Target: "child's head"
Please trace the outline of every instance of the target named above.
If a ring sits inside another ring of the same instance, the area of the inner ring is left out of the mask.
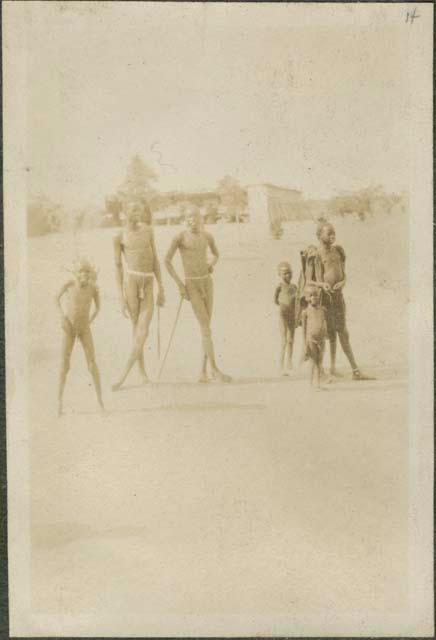
[[[291,265],[287,262],[284,261],[279,263],[277,268],[279,276],[282,280],[288,283],[291,281],[292,277],[292,272]]]
[[[127,205],[126,210],[126,215],[127,223],[134,226],[138,224],[141,220],[143,216],[143,210],[144,208],[142,203],[138,201],[132,201]]]
[[[85,286],[92,282],[93,284],[97,278],[97,273],[95,268],[89,260],[85,258],[81,258],[75,262],[72,270],[74,275],[80,286]]]
[[[198,232],[201,228],[202,224],[202,220],[201,216],[200,211],[197,207],[193,206],[188,211],[186,215],[186,225],[191,232]]]
[[[304,296],[308,303],[312,306],[318,306],[320,301],[320,297],[318,288],[316,286],[312,285],[308,285],[305,289],[304,294]]]
[[[323,221],[318,224],[316,234],[318,239],[325,244],[330,246],[334,244],[335,240],[335,232],[334,228],[332,224],[325,221]]]

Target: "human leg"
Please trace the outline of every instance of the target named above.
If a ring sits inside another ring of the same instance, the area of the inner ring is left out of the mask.
[[[313,338],[308,340],[308,354],[310,358],[312,363],[311,374],[311,385],[317,389],[321,389],[322,365],[323,358],[324,348],[325,343],[323,339]]]
[[[342,293],[340,291],[332,293],[330,304],[327,316],[327,325],[330,344],[331,363],[330,370],[331,375],[337,377],[343,377],[336,369],[337,336],[339,335],[340,341],[342,346],[341,333],[345,328],[345,302]]]
[[[95,357],[94,343],[91,330],[89,327],[81,333],[79,337],[86,357],[87,365],[92,377],[97,397],[100,407],[104,409],[101,386],[100,376]]]
[[[348,360],[353,371],[359,370],[354,357],[350,342],[349,333],[346,327],[345,327],[338,333],[340,342],[342,349]]]
[[[63,329],[61,366],[59,377],[58,396],[58,416],[62,415],[63,409],[63,396],[67,375],[70,368],[70,361],[75,339],[75,335],[72,329],[67,330]]]
[[[140,276],[129,274],[125,291],[126,291],[126,299],[132,324],[133,336],[133,340],[135,339],[135,335],[140,309],[141,299],[140,294],[145,291],[146,287],[148,288],[148,282],[144,282],[144,279]],[[138,357],[137,362],[140,375],[144,382],[148,382],[148,377],[145,368],[144,352],[142,351]]]
[[[149,328],[152,318],[154,309],[153,294],[152,287],[146,287],[144,298],[140,301],[138,318],[134,332],[133,341],[133,346],[126,365],[120,380],[111,387],[115,391],[119,390],[127,377],[133,366],[143,355],[144,346],[149,332]]]
[[[199,324],[202,336],[203,358],[203,367],[205,360],[209,362],[212,369],[213,377],[222,381],[228,382],[232,379],[220,371],[216,363],[213,343],[210,325],[213,302],[213,286],[211,278],[207,280],[201,281],[188,281],[188,291],[193,310]]]
[[[280,343],[280,348],[279,365],[280,371],[282,375],[286,375],[285,364],[286,353],[288,341],[287,340],[288,330],[286,317],[282,309],[280,309],[279,314],[279,321]]]
[[[295,327],[295,323],[293,318],[288,318],[287,335],[287,366],[288,370],[292,369],[292,361],[294,341]]]
[[[347,328],[346,327],[339,332],[339,337],[342,348],[349,362],[352,369],[353,376],[353,380],[363,381],[364,380],[373,380],[374,378],[366,375],[361,372],[355,360],[353,352],[351,346],[349,335]]]
[[[213,282],[211,278],[206,280],[200,288],[202,293],[202,297],[205,305],[207,315],[209,319],[209,326],[212,318],[213,306]],[[202,364],[199,380],[199,382],[209,382],[207,367],[209,360],[208,353],[206,352],[203,343]]]

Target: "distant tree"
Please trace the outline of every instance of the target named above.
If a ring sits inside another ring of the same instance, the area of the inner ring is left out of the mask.
[[[226,219],[233,220],[241,215],[246,208],[247,204],[247,193],[240,185],[238,181],[230,176],[226,176],[218,182],[217,189],[218,195],[220,196],[221,204],[224,208],[226,212]]]
[[[329,220],[328,219],[325,215],[321,214],[316,219],[316,221],[317,225],[326,224],[328,224]]]
[[[158,211],[162,209],[168,208],[173,203],[172,198],[168,195],[155,192],[153,195],[148,198],[148,203],[152,211]]]
[[[218,221],[219,217],[218,207],[216,203],[214,202],[209,202],[206,204],[205,211],[205,222],[209,224],[214,224]]]
[[[107,197],[105,201],[105,213],[111,215],[114,223],[117,227],[121,225],[121,220],[120,215],[122,210],[123,204],[121,198],[116,194]]]
[[[127,168],[126,176],[119,190],[119,194],[123,200],[130,199],[141,199],[145,201],[155,194],[155,190],[153,185],[158,179],[157,175],[142,159],[139,155],[135,155],[130,161]]]
[[[401,197],[396,194],[390,194],[386,193],[382,185],[371,185],[362,189],[353,192],[343,193],[330,199],[327,204],[327,208],[329,215],[337,215],[344,216],[353,214],[357,215],[360,220],[364,221],[380,212],[389,213]]]
[[[65,216],[63,209],[44,194],[30,197],[27,207],[27,232],[29,236],[36,236],[54,232],[59,230]]]

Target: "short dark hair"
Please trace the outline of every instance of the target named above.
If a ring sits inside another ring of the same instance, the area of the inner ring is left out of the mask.
[[[290,263],[286,261],[283,261],[278,264],[277,269],[279,271],[283,268],[287,268],[292,275],[292,269]]]
[[[320,220],[317,225],[316,234],[316,235],[319,240],[323,229],[327,226],[334,228],[333,226],[328,220],[324,219],[325,220]]]

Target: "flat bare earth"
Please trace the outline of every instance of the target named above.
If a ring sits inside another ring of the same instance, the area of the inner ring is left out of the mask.
[[[213,329],[219,362],[236,379],[232,385],[196,385],[200,365],[200,344],[197,325],[189,305],[185,303],[162,380],[157,383],[156,315],[146,350],[146,364],[153,384],[141,387],[134,371],[124,390],[113,395],[109,387],[118,377],[130,347],[131,325],[118,311],[111,238],[114,229],[50,236],[29,240],[29,366],[32,484],[32,581],[34,606],[42,612],[106,611],[117,606],[124,612],[210,613],[291,612],[334,608],[398,611],[405,607],[407,578],[408,324],[408,235],[406,219],[386,217],[376,222],[337,221],[337,241],[346,249],[348,282],[345,291],[351,340],[359,364],[378,380],[353,383],[341,352],[338,359],[346,378],[320,394],[310,391],[307,368],[297,368],[289,380],[277,377],[278,331],[273,295],[278,261],[289,259],[298,278],[300,249],[315,241],[313,223],[288,224],[283,239],[276,241],[246,225],[210,226],[222,255],[215,273],[215,311]],[[92,257],[99,269],[102,309],[93,329],[108,414],[100,416],[80,345],[75,349],[65,395],[66,416],[56,419],[56,388],[60,359],[61,332],[53,300],[58,287],[70,276],[63,268],[79,253]],[[161,315],[162,345],[166,344],[179,300],[176,287],[164,272],[167,304]],[[161,262],[177,227],[156,227],[156,240]],[[301,354],[301,330],[297,331],[295,365]]]

